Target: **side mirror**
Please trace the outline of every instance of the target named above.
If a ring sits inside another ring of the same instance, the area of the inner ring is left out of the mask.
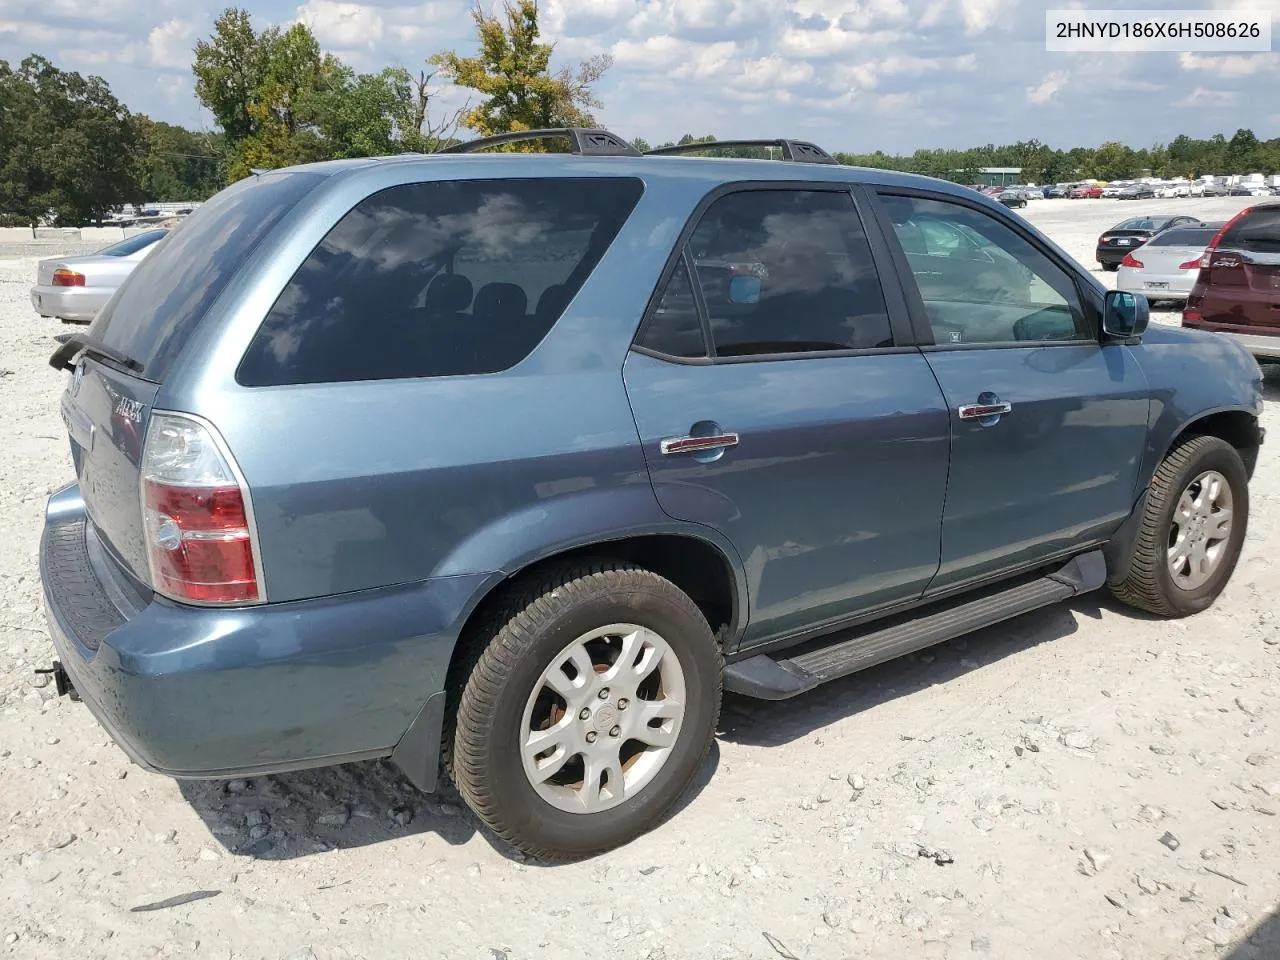
[[[1103,332],[1108,338],[1124,340],[1139,338],[1146,331],[1149,321],[1149,304],[1145,296],[1125,291],[1111,290],[1105,294],[1103,316]]]

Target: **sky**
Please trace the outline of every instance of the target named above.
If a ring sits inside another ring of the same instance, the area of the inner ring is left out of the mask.
[[[655,144],[688,133],[729,138],[787,137],[811,140],[831,151],[906,153],[919,148],[955,148],[1036,138],[1057,148],[1119,140],[1139,147],[1167,141],[1180,132],[1199,137],[1250,126],[1261,139],[1280,136],[1280,52],[1253,54],[1135,53],[1050,53],[1045,50],[1045,9],[1068,7],[1114,8],[1096,0],[670,0],[540,0],[544,36],[556,43],[556,63],[566,65],[605,51],[615,62],[598,86],[597,122],[628,139],[641,136]],[[0,58],[15,64],[32,51],[67,69],[103,76],[129,109],[197,129],[212,129],[212,120],[194,98],[190,65],[195,42],[208,35],[224,3],[207,0],[0,0]],[[417,70],[432,53],[448,48],[468,55],[476,49],[469,0],[367,0],[242,0],[258,27],[301,21],[309,25],[325,48],[362,72],[399,64]],[[1270,9],[1280,39],[1280,0],[1189,0],[1181,7]],[[1125,9],[1172,8],[1172,3],[1124,0]],[[443,102],[462,103],[465,91],[444,90]]]

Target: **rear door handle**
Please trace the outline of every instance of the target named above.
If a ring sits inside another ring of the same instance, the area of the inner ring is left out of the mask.
[[[660,440],[660,452],[664,455],[672,455],[684,453],[693,453],[736,446],[739,442],[739,435],[735,433],[724,433],[710,436],[687,436]]]
[[[961,405],[958,409],[959,418],[964,420],[975,419],[985,419],[989,417],[998,416],[1010,413],[1013,406],[1007,402],[994,402],[992,403],[984,403]]]

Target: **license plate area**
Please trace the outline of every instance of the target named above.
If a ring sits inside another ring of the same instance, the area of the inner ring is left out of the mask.
[[[1145,282],[1145,286],[1149,289],[1163,290],[1169,288],[1169,282],[1164,282],[1149,281]]]

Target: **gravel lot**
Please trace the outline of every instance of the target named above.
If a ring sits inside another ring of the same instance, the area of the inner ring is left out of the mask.
[[[1275,960],[1280,954],[1280,701],[1280,565],[1280,439],[1264,449],[1254,482],[1249,540],[1233,581],[1217,607],[1188,621],[1165,624],[1120,608],[1102,594],[1037,613],[775,705],[729,699],[719,740],[695,789],[663,827],[612,855],[565,867],[520,862],[492,844],[453,796],[420,796],[390,767],[372,763],[251,781],[181,784],[134,769],[81,706],[56,697],[31,674],[52,657],[42,617],[36,557],[44,497],[71,476],[57,402],[65,377],[46,366],[57,324],[36,318],[27,301],[36,256],[59,252],[48,244],[0,248],[0,795],[0,957],[426,958],[513,960],[535,957],[718,958],[1074,958]],[[1097,233],[1126,216],[1168,208],[1222,219],[1250,201],[1234,199],[1167,201],[1038,201],[1023,212],[1087,265]],[[1280,371],[1272,369],[1264,425],[1279,439]]]

